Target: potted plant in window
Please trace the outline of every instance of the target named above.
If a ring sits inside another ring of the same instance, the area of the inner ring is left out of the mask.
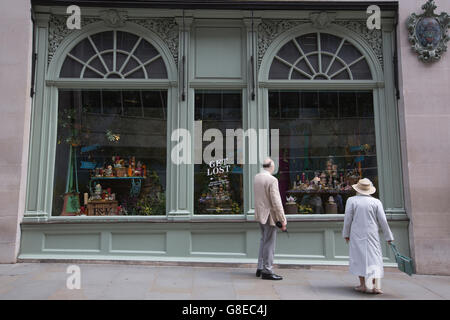
[[[76,148],[81,145],[81,138],[80,133],[81,125],[80,121],[77,121],[77,113],[75,108],[67,108],[69,109],[64,109],[60,116],[59,123],[62,129],[61,131],[67,134],[65,141],[69,146],[69,156],[68,167],[63,209],[61,214],[62,216],[71,215],[77,215],[80,211],[80,205],[78,185],[77,164],[77,160],[76,156],[77,152]],[[58,143],[60,143],[62,139],[58,139]]]

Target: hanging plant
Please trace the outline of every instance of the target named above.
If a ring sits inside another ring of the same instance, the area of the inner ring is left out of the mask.
[[[106,136],[108,140],[108,141],[116,143],[119,142],[120,138],[120,134],[116,133],[114,133],[110,130],[107,130],[106,132]]]
[[[67,129],[68,134],[65,138],[61,137],[57,140],[59,145],[63,139],[67,144],[74,146],[72,147],[77,147],[81,145],[81,133],[82,129],[81,122],[78,118],[77,112],[75,108],[65,108],[59,115],[59,123],[62,128]],[[86,108],[82,108],[81,112],[86,112]]]

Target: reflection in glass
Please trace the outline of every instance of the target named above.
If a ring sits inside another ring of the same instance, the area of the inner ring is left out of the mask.
[[[53,201],[53,215],[165,215],[166,166],[167,140],[166,135],[167,91],[153,90],[61,90],[59,91],[58,124]]]
[[[237,130],[242,128],[242,95],[240,91],[233,91],[201,90],[195,92],[195,118],[196,122],[201,121],[203,136],[208,129],[218,129],[221,133],[223,137],[223,154],[217,154],[213,153],[214,161],[206,163],[198,164],[194,165],[194,210],[195,214],[241,214],[243,209],[243,165],[239,163],[242,158],[242,150],[238,149],[237,140],[230,132],[229,138],[234,141],[234,147],[231,154],[226,154],[226,149],[227,129]],[[195,152],[203,152],[205,148],[215,141],[215,137],[211,139],[214,141],[204,141],[201,149]]]
[[[373,97],[372,91],[282,91],[270,90],[269,95],[269,121],[270,129],[279,129],[280,140],[279,145],[279,170],[277,174],[281,196],[287,213],[344,213],[347,198],[355,193],[351,186],[362,177],[370,178],[376,187],[378,186]]]

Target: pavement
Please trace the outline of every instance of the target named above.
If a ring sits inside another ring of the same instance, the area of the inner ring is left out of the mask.
[[[197,299],[206,300],[245,300],[284,299],[304,300],[367,299],[371,300],[400,299],[414,300],[419,299],[446,300],[450,299],[450,276],[414,275],[410,277],[393,269],[385,270],[385,275],[381,283],[384,294],[378,295],[359,293],[352,289],[358,284],[358,278],[350,274],[345,267],[341,270],[313,269],[299,269],[275,268],[275,272],[285,278],[280,281],[272,281],[255,278],[255,268],[200,267],[194,266],[163,266],[120,264],[115,263],[103,264],[82,263],[78,264],[80,272],[80,289],[68,289],[67,280],[72,274],[67,273],[67,268],[74,264],[64,263],[19,263],[15,264],[0,264],[0,300],[26,300],[30,299],[83,300],[127,299],[140,300],[144,299],[161,300]]]

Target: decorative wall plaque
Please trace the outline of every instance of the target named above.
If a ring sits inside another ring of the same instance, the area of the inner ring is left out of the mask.
[[[447,43],[450,39],[447,33],[450,23],[450,17],[445,11],[438,15],[433,11],[438,7],[435,4],[434,0],[428,0],[422,7],[425,13],[418,15],[414,13],[410,15],[407,21],[407,25],[409,33],[409,40],[412,45],[412,49],[417,53],[420,60],[427,63],[440,60],[441,56],[447,49]]]
[[[101,18],[105,23],[108,27],[120,27],[124,25],[125,24],[126,16],[126,11],[119,11],[114,9],[110,9],[108,10],[100,11],[100,16]]]
[[[331,23],[334,22],[336,15],[335,13],[321,12],[310,13],[311,24],[312,22],[313,27],[320,29],[324,29],[330,26]]]

